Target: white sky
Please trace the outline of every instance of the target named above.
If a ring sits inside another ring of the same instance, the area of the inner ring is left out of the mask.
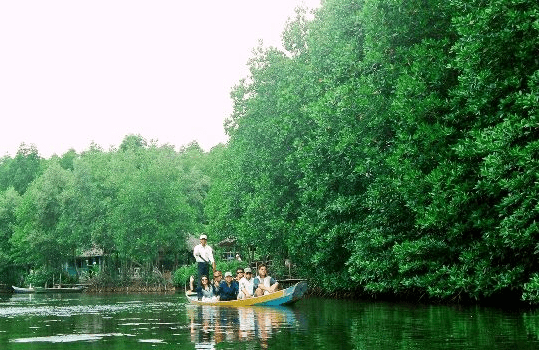
[[[293,16],[295,7],[302,4],[312,7],[318,6],[321,0],[209,0],[203,1],[159,0],[8,0],[0,2],[0,157],[7,154],[14,156],[21,143],[34,144],[44,158],[49,158],[53,154],[61,155],[72,147],[78,152],[88,149],[92,141],[107,150],[112,146],[118,146],[127,134],[139,134],[149,141],[157,140],[158,144],[171,144],[180,147],[196,139],[206,151],[220,142],[226,142],[223,123],[233,109],[229,95],[231,88],[248,73],[246,64],[260,38],[266,46],[280,46],[280,37],[288,17]]]

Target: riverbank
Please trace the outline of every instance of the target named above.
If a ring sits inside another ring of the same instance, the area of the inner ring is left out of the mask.
[[[174,285],[170,284],[149,285],[143,284],[133,284],[128,286],[112,286],[94,285],[90,285],[86,286],[85,292],[90,293],[174,293],[177,289]]]

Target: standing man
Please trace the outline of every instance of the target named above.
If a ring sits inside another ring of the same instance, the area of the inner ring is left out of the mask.
[[[195,246],[193,254],[197,262],[198,268],[198,279],[197,284],[200,285],[200,280],[202,276],[209,276],[209,265],[211,262],[213,271],[216,271],[215,260],[214,262],[213,252],[212,248],[207,244],[207,237],[204,233],[200,237],[200,245]]]

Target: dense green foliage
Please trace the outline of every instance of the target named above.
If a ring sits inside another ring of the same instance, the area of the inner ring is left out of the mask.
[[[159,266],[185,248],[185,233],[206,230],[214,241],[234,235],[244,253],[254,251],[255,259],[272,259],[274,274],[287,275],[283,259],[290,259],[296,275],[329,292],[344,290],[354,292],[456,300],[506,296],[539,303],[539,81],[539,2],[526,0],[425,0],[417,2],[398,0],[325,0],[313,15],[300,8],[283,31],[283,49],[258,47],[249,63],[250,74],[232,89],[233,113],[224,125],[231,140],[206,154],[195,144],[176,152],[172,147],[149,145],[139,136],[128,135],[118,150],[102,151],[97,146],[79,155],[72,151],[49,160],[40,159],[36,150],[23,145],[15,158],[4,157],[0,163],[0,269],[5,279],[13,277],[12,267],[56,266],[84,247],[99,246],[125,264],[134,262],[146,266]],[[192,273],[192,267],[184,267],[174,275],[179,285]]]
[[[230,140],[221,172],[208,196],[208,213],[213,230],[233,233],[245,241],[255,242],[258,250],[293,259],[303,277],[317,276],[314,283],[330,291],[338,289],[451,299],[480,299],[510,294],[538,303],[538,238],[539,82],[539,3],[523,0],[472,1],[326,0],[311,21],[301,9],[282,34],[285,51],[260,47],[250,63],[251,77],[237,85],[232,94],[236,109],[226,125]]]
[[[23,144],[14,159],[5,156],[0,166],[3,190],[0,194],[0,282],[8,284],[13,283],[20,284],[23,277],[26,284],[52,283],[55,273],[57,282],[65,262],[74,262],[74,257],[90,249],[101,249],[108,258],[103,269],[109,273],[98,278],[123,281],[132,267],[141,267],[142,278],[155,268],[172,270],[185,261],[179,261],[190,248],[186,246],[186,234],[204,231],[206,223],[203,212],[203,201],[209,186],[211,154],[204,152],[195,142],[177,152],[172,147],[149,144],[140,136],[128,135],[118,149],[105,152],[95,145],[80,155],[71,150],[61,157],[54,156],[48,160],[42,159],[33,147],[30,152]]]

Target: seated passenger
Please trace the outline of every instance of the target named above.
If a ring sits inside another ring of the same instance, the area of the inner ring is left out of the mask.
[[[211,285],[207,276],[203,275],[201,278],[200,285],[197,289],[197,294],[198,300],[205,301],[215,301],[219,300],[219,298],[214,292],[213,286]]]
[[[191,275],[186,283],[187,286],[187,284],[189,285],[189,289],[186,288],[186,291],[189,293],[195,293],[195,289],[194,284],[195,279],[193,275]]]
[[[220,270],[216,270],[213,275],[214,278],[211,282],[212,285],[214,289],[214,294],[216,295],[220,295],[220,284],[222,281],[222,274]]]
[[[239,267],[236,272],[236,277],[234,278],[239,285],[239,281],[244,277],[244,272],[243,268]]]
[[[241,299],[252,298],[254,293],[254,288],[251,269],[248,267],[244,269],[244,271],[245,276],[240,280],[239,284],[239,288],[238,299]]]
[[[267,269],[265,265],[261,264],[258,268],[258,276],[255,278],[253,283],[255,291],[255,296],[260,296],[269,294],[275,292],[278,286],[278,282],[271,277],[267,275]]]
[[[220,286],[220,300],[223,301],[235,300],[237,299],[238,291],[238,284],[232,277],[232,273],[230,272],[226,272],[224,281],[221,281]]]

